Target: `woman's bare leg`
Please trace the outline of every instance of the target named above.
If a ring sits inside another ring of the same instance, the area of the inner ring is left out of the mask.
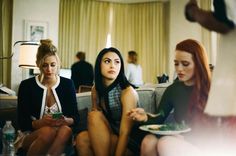
[[[37,130],[35,131],[30,134],[31,135],[26,136],[23,142],[23,149],[24,149],[28,150],[27,155],[29,156],[42,155],[46,155],[46,154],[56,135],[56,130],[54,128],[48,127],[44,127]]]
[[[89,113],[88,120],[88,132],[92,147],[93,150],[96,155],[97,156],[109,156],[111,152],[112,148],[111,150],[111,135],[112,133],[108,122],[102,112],[98,111],[93,111]]]
[[[79,133],[76,137],[76,147],[77,155],[82,156],[92,156],[94,155],[92,149],[90,141],[88,134],[88,131],[83,131]]]
[[[162,156],[176,156],[174,155],[183,156],[200,156],[205,154],[201,153],[199,149],[193,145],[183,139],[184,138],[173,136],[165,136],[160,139],[157,147],[158,147],[159,154]]]
[[[154,135],[150,135],[152,134],[145,136],[141,144],[141,156],[158,156],[158,148],[157,150],[158,138]]]
[[[118,136],[113,134],[111,136],[111,145],[110,143],[111,147],[110,150],[111,148],[110,152],[110,155],[114,155],[114,154],[116,150],[118,140]]]
[[[71,138],[72,132],[71,128],[67,126],[62,126],[57,130],[57,134],[54,141],[49,150],[48,153],[49,154],[52,156],[57,156],[63,153],[64,150],[70,138]]]

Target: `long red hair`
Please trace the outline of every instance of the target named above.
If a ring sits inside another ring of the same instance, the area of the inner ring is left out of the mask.
[[[194,87],[193,92],[190,99],[190,105],[189,110],[190,114],[193,112],[197,111],[197,112],[202,114],[204,110],[207,100],[210,87],[211,78],[211,74],[209,66],[208,59],[206,52],[204,48],[198,41],[191,39],[186,39],[176,45],[176,50],[183,51],[191,54],[192,56],[193,61],[195,65],[194,74]]]

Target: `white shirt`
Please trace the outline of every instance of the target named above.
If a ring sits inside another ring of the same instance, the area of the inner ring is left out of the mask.
[[[50,107],[49,108],[46,104],[44,111],[44,114],[51,114],[56,113],[60,111],[57,104],[55,103]]]
[[[137,87],[141,86],[142,84],[143,86],[142,73],[142,69],[140,65],[137,65],[132,63],[128,63],[126,68],[126,72],[125,73],[127,78],[129,82]]]

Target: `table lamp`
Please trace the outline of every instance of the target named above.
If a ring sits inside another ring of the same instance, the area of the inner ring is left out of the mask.
[[[16,45],[20,44],[19,49],[19,67],[23,68],[32,69],[37,69],[36,60],[36,56],[39,45],[37,42],[23,41],[16,41],[13,46],[14,49]],[[13,50],[12,54],[9,56],[0,56],[0,60],[8,59],[12,59],[13,56],[15,52],[15,50]],[[4,85],[0,83],[0,88],[3,89]]]
[[[37,51],[39,44],[37,43],[29,42],[25,42],[20,45],[19,54],[19,67],[24,68],[34,69],[37,68],[36,61],[36,57]]]

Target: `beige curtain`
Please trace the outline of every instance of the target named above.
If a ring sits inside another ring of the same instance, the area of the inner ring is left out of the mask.
[[[126,59],[128,50],[134,50],[138,53],[139,59],[139,63],[141,64],[143,71],[143,76],[144,82],[149,83],[156,83],[156,76],[167,72],[167,66],[168,58],[166,48],[168,45],[167,38],[167,28],[164,21],[168,19],[168,15],[164,14],[165,3],[152,2],[154,3],[141,3],[125,5],[123,4],[113,4],[111,9],[113,14],[111,31],[112,43],[112,46],[119,48],[123,53],[123,55]]]
[[[2,0],[0,1],[1,5],[1,10],[0,19],[1,17],[0,24],[0,57],[4,57],[12,55],[11,54],[11,49],[12,31],[12,16],[13,4],[13,0]],[[3,84],[10,88],[11,86],[11,60],[9,59],[0,59],[0,85],[1,83]]]
[[[111,34],[111,46],[118,48],[122,52],[125,62],[128,50],[136,50],[139,56],[139,62],[143,69],[143,76],[144,82],[156,83],[156,76],[165,72],[168,73],[168,55],[167,51],[168,43],[168,29],[166,21],[169,21],[169,15],[166,14],[168,7],[166,7],[169,3],[152,2],[146,3],[128,4],[124,4],[104,2],[99,2],[91,0],[60,0],[59,43],[59,50],[62,60],[62,66],[68,68],[73,62],[74,56],[76,51],[81,50],[86,52],[86,59],[94,65],[97,53],[106,46],[107,36]]]
[[[58,44],[59,53],[62,63],[62,67],[66,68],[70,68],[70,67],[74,60],[76,52],[80,50],[86,52],[86,60],[94,64],[97,54],[101,49],[105,47],[106,43],[106,37],[108,33],[109,9],[109,3],[102,3],[90,0],[60,0],[59,35],[59,46]]]

